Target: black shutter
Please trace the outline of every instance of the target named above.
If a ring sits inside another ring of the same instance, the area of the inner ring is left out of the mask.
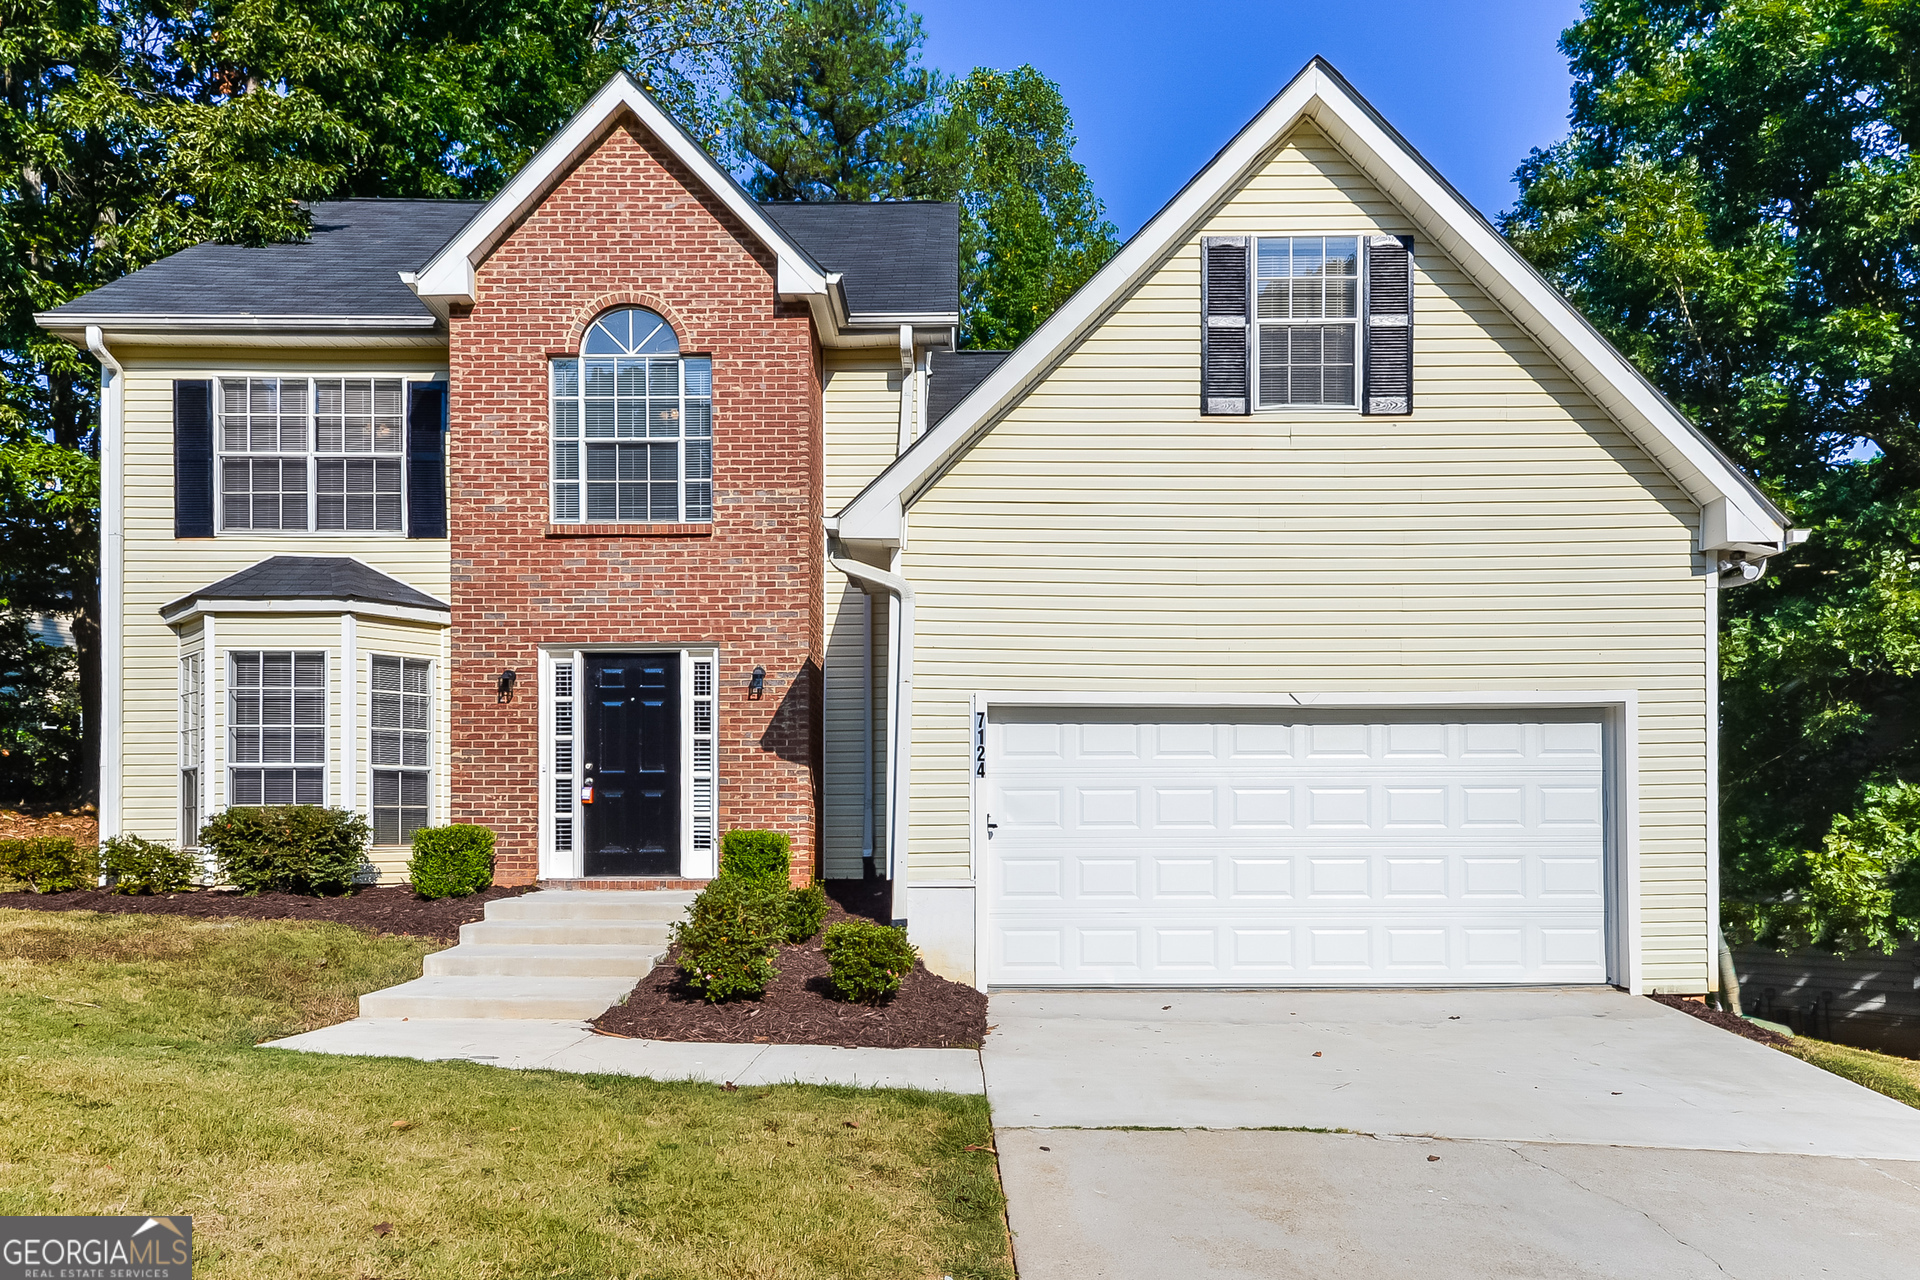
[[[1364,413],[1372,415],[1403,415],[1412,413],[1412,357],[1413,321],[1411,264],[1413,237],[1371,236],[1368,242]]]
[[[213,384],[211,380],[175,380],[174,385],[174,505],[176,538],[208,538],[214,536],[214,515]]]
[[[408,538],[443,538],[447,536],[446,491],[446,430],[447,386],[443,383],[414,383],[409,385],[407,470]]]
[[[1249,345],[1250,341],[1250,237],[1203,237],[1203,324],[1202,413],[1213,415],[1242,415],[1250,413]]]

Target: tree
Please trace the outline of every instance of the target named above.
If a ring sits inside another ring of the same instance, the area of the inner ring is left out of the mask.
[[[1920,329],[1920,180],[1909,151],[1920,103],[1920,0],[1589,0],[1584,19],[1561,38],[1576,77],[1570,137],[1521,166],[1522,199],[1503,221],[1509,238],[1813,535],[1757,584],[1722,596],[1722,880],[1730,924],[1773,940],[1884,944],[1914,928],[1889,916],[1890,881],[1869,894],[1870,866],[1857,832],[1875,829],[1874,849],[1903,847],[1890,828],[1920,819],[1920,805],[1888,801],[1897,785],[1920,780]]]
[[[923,25],[899,0],[799,0],[787,24],[735,60],[736,96],[727,112],[733,149],[755,198],[771,201],[937,199],[961,204],[962,340],[968,346],[1012,346],[1025,337],[1115,252],[1115,236],[1082,166],[1074,159],[1072,119],[1056,85],[1027,65],[1008,73],[981,67],[956,83],[920,65]]]
[[[933,175],[948,161],[940,107],[945,78],[918,63],[924,36],[920,18],[897,0],[796,0],[785,22],[760,42],[743,47],[734,62],[735,95],[727,116],[733,149],[747,170],[745,184],[757,199],[768,201],[872,200],[924,197],[937,185]]]
[[[22,614],[0,613],[0,803],[17,804],[26,801],[62,800],[68,796],[80,744],[80,713],[74,672],[74,650],[35,638]]]
[[[951,196],[962,205],[962,324],[964,345],[991,348],[1016,346],[1112,256],[1118,247],[1114,229],[1075,155],[1072,120],[1057,85],[1028,65],[1010,72],[978,68],[950,90],[950,128],[958,144],[950,170]]]
[[[254,243],[300,237],[307,226],[301,200],[340,195],[489,196],[613,71],[626,66],[708,140],[717,67],[774,12],[774,0],[198,0],[0,0],[0,541],[9,551],[0,571],[0,612],[47,611],[73,618],[89,741],[82,777],[96,777],[98,679],[96,366],[90,357],[38,330],[30,317],[180,249],[207,239]]]

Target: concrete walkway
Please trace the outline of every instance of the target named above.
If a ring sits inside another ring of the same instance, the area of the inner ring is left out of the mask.
[[[1905,1224],[1920,1219],[1920,1111],[1645,999],[1590,989],[1537,991],[1216,993],[1142,992],[1014,993],[992,996],[983,1061],[1021,1280],[1135,1280],[1298,1277],[1721,1277],[1890,1276],[1913,1269]]]
[[[757,1085],[790,1083],[914,1089],[977,1094],[985,1091],[978,1052],[964,1049],[886,1049],[744,1044],[712,1044],[635,1040],[593,1034],[584,1022],[528,1019],[359,1019],[265,1044],[264,1048],[362,1056],[403,1057],[428,1061],[465,1060],[505,1068],[642,1076],[657,1079]]]

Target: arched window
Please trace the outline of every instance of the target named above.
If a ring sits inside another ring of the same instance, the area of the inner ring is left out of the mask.
[[[578,356],[551,361],[552,427],[552,519],[559,523],[692,523],[712,520],[711,360],[703,356],[681,356],[677,334],[661,316],[644,308],[625,308],[602,315],[589,327]]]

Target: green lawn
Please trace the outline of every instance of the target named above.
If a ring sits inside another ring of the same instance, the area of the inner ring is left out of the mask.
[[[1783,1051],[1911,1106],[1920,1108],[1920,1061],[1797,1036]]]
[[[664,1280],[669,1277],[1008,1277],[1012,1274],[993,1156],[964,1148],[992,1143],[985,1099],[924,1093],[791,1086],[737,1090],[613,1077],[499,1070],[472,1064],[350,1059],[253,1049],[254,1043],[352,1017],[357,994],[415,976],[432,944],[325,926],[0,910],[0,1214],[192,1214],[199,1276],[391,1280],[480,1277]]]

